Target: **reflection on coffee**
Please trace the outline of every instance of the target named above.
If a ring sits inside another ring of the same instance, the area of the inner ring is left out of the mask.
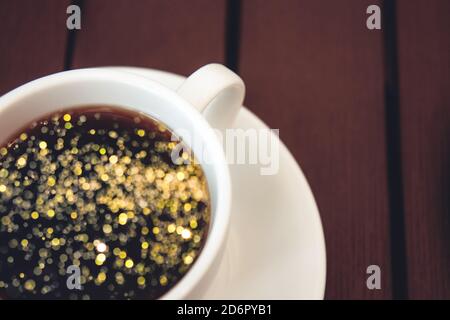
[[[94,106],[67,110],[49,115],[34,122],[15,136],[9,144],[0,148],[0,298],[68,299],[131,299],[158,298],[180,280],[196,260],[204,243],[210,220],[210,201],[204,173],[190,152],[183,152],[174,164],[171,155],[178,142],[171,141],[172,132],[161,123],[137,113],[107,106]]]

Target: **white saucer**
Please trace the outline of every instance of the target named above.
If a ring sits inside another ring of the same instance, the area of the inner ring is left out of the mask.
[[[287,148],[281,142],[280,147],[279,171],[276,175],[262,176],[258,165],[230,165],[233,188],[233,200],[230,233],[223,260],[216,278],[204,294],[203,299],[323,299],[326,279],[326,257],[324,236],[318,210],[310,188],[300,168]],[[115,67],[113,68],[142,75],[176,90],[185,77],[161,71],[141,68]],[[240,112],[234,127],[243,129],[254,128],[268,128],[259,118],[244,107]]]

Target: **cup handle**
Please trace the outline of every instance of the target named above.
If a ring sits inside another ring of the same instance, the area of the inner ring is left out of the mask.
[[[213,63],[202,67],[189,76],[181,86],[177,89],[177,93],[202,113],[211,126],[216,129],[223,130],[231,126],[237,115],[242,104],[245,94],[245,85],[241,78],[231,70],[220,64]]]

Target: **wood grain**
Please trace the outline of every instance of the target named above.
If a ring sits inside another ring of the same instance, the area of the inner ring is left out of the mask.
[[[450,2],[446,0],[421,1],[417,0],[399,0],[398,5],[398,47],[403,166],[405,207],[409,297],[415,299],[450,299],[450,89]]]
[[[66,9],[70,2],[65,0],[36,1],[32,0],[2,0],[0,6],[0,95],[30,80],[52,73],[63,70],[67,31],[66,24]]]
[[[366,29],[366,8],[371,4],[380,4],[376,1],[347,0],[343,1],[303,0],[277,1],[247,0],[243,2],[241,44],[239,69],[248,89],[246,105],[265,120],[271,128],[280,128],[280,136],[299,162],[310,183],[321,213],[324,227],[327,249],[327,280],[326,299],[366,299],[391,298],[391,280],[385,134],[383,54],[383,42],[381,32]],[[373,264],[379,265],[382,272],[382,290],[368,290],[366,286],[366,268]]]
[[[147,67],[159,69],[185,74],[189,74],[199,67],[210,62],[223,62],[225,49],[225,0],[212,1],[204,0],[186,1],[182,0],[168,1],[164,0],[142,1],[117,0],[113,2],[104,0],[85,1],[82,9],[83,13],[83,29],[77,34],[73,68],[108,65],[126,65]]]

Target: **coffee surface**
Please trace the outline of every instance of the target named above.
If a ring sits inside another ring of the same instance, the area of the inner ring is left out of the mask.
[[[160,297],[182,278],[196,260],[204,243],[209,225],[210,209],[208,189],[203,171],[188,148],[179,141],[172,141],[173,134],[165,125],[139,113],[106,106],[91,106],[61,111],[37,120],[19,132],[8,144],[0,148],[0,298],[63,299],[140,299]]]

